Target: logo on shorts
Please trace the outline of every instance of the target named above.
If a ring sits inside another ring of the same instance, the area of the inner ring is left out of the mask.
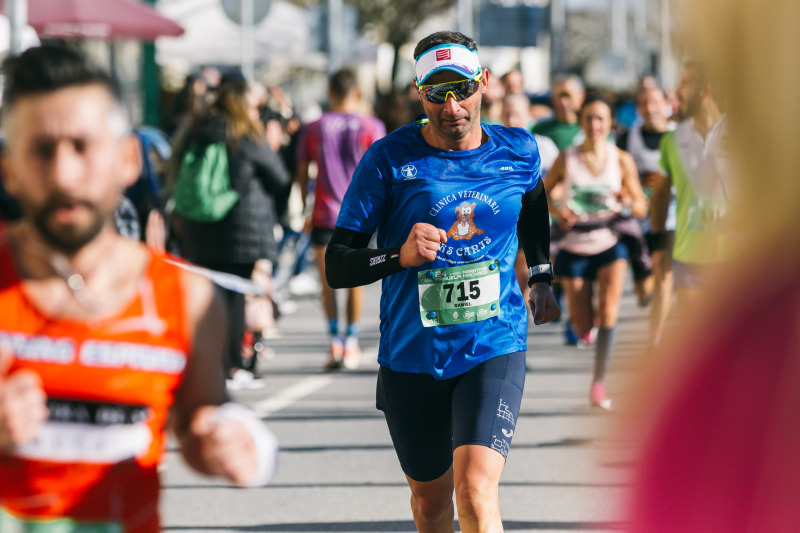
[[[507,421],[514,427],[516,423],[515,418],[513,414],[509,408],[509,404],[505,403],[503,399],[499,399],[499,404],[497,410],[497,417]],[[510,437],[509,434],[505,436]]]
[[[498,439],[494,435],[491,444],[491,448],[495,450],[505,457],[507,458],[510,448],[510,444],[506,441],[502,439]]]
[[[447,233],[447,237],[455,240],[459,240],[463,239],[470,240],[473,235],[482,235],[485,231],[480,229],[475,225],[474,221],[476,202],[470,203],[464,202],[455,208],[456,220]]]
[[[503,428],[502,431],[502,432],[506,438],[512,438],[514,434],[514,430],[507,431],[507,430]]]
[[[403,177],[403,178],[408,180],[416,178],[417,173],[417,169],[414,165],[408,164],[410,165],[405,165],[400,169],[400,173]]]

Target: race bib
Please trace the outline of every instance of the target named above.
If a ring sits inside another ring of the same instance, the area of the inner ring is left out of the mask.
[[[480,321],[499,315],[500,281],[500,263],[497,259],[461,266],[423,271],[418,273],[418,283],[421,319],[424,327],[451,325]]]
[[[152,434],[146,423],[150,410],[142,406],[121,405],[56,399],[48,399],[49,419],[39,428],[36,439],[13,449],[15,456],[29,459],[60,462],[75,462],[95,464],[110,464],[138,457],[146,453],[152,441]]]
[[[612,210],[616,205],[616,200],[609,185],[605,184],[586,184],[580,185],[574,184],[572,187],[568,207],[577,215],[604,213]]]
[[[711,231],[714,225],[725,213],[727,209],[727,200],[710,199],[699,197],[691,199],[688,210],[688,228],[690,232],[697,233],[705,233]]]
[[[14,516],[0,506],[0,531],[5,532],[36,533],[123,533],[123,528],[121,524],[112,522],[106,523],[96,523],[78,522],[67,518],[57,519],[50,518],[39,520],[18,518]]]

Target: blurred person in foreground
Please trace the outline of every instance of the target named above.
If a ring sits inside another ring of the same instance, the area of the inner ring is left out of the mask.
[[[59,47],[33,48],[4,64],[3,125],[8,141],[2,160],[4,185],[19,202],[24,216],[0,235],[0,531],[97,531],[158,532],[159,464],[164,448],[165,426],[175,429],[185,461],[201,473],[219,475],[243,486],[265,483],[274,467],[275,440],[259,420],[242,406],[227,403],[220,358],[226,333],[224,310],[210,283],[175,266],[137,242],[118,236],[111,218],[123,189],[139,176],[139,151],[123,113],[119,90],[107,73],[88,63],[81,54]]]
[[[612,113],[610,104],[598,94],[591,94],[584,101],[578,117],[586,138],[581,144],[561,152],[545,178],[545,190],[549,194],[558,187],[560,193],[553,196],[550,209],[563,231],[554,267],[567,296],[572,326],[578,336],[589,342],[593,327],[597,327],[593,378],[589,395],[591,407],[610,409],[611,402],[606,393],[605,374],[616,342],[616,330],[629,253],[612,225],[625,207],[638,218],[647,214],[647,202],[641,188],[633,158],[607,139],[612,127]],[[595,286],[597,290],[597,306],[593,303]]]
[[[523,244],[530,268],[528,297],[536,324],[546,323],[560,314],[550,291],[548,204],[539,175],[539,156],[533,136],[522,129],[480,124],[480,99],[494,80],[480,64],[475,40],[456,32],[437,32],[422,39],[415,48],[415,85],[426,114],[374,144],[361,161],[349,187],[326,256],[326,271],[331,287],[363,285],[382,279],[380,363],[376,404],[384,412],[395,449],[410,488],[413,517],[419,532],[453,532],[454,492],[461,532],[502,531],[498,497],[499,483],[516,425],[524,387],[527,316],[525,300],[517,285],[513,265],[519,241]],[[372,234],[377,229],[379,249],[367,248]]]
[[[732,206],[729,220],[739,237],[731,261],[717,265],[702,298],[679,315],[677,333],[666,336],[631,403],[645,411],[631,422],[638,432],[647,421],[638,457],[626,529],[634,533],[693,531],[708,533],[787,533],[800,531],[800,453],[800,334],[800,237],[795,224],[800,197],[797,178],[800,173],[800,110],[796,96],[800,81],[800,32],[800,5],[794,0],[772,0],[763,4],[741,0],[706,0],[691,5],[689,32],[684,37],[691,49],[704,55],[718,86],[726,89],[729,129],[728,145],[734,162],[731,173],[743,201]]]
[[[200,149],[211,144],[224,142],[226,147],[229,180],[231,188],[238,193],[238,200],[221,220],[213,222],[200,222],[183,218],[180,222],[180,232],[185,258],[203,267],[249,279],[258,260],[266,259],[275,264],[277,260],[277,245],[274,235],[274,227],[277,222],[275,198],[289,182],[289,175],[278,154],[267,144],[259,117],[257,96],[240,74],[224,78],[218,89],[216,98],[210,107],[192,120],[185,146],[176,148],[173,156],[181,160],[188,149]],[[245,295],[238,292],[226,289],[227,312],[231,327],[225,364],[230,386],[234,388],[257,387],[252,372],[245,370],[242,358],[242,340],[245,333]]]
[[[361,354],[358,342],[359,321],[363,305],[363,288],[359,286],[347,288],[347,326],[344,338],[340,333],[336,293],[325,280],[325,253],[333,233],[345,193],[352,179],[354,171],[366,150],[386,133],[383,123],[374,117],[361,114],[362,101],[355,71],[345,68],[334,73],[329,79],[328,92],[330,108],[320,119],[309,124],[301,131],[297,154],[298,181],[304,202],[309,188],[309,162],[317,164],[317,172],[311,218],[311,239],[322,286],[321,297],[330,337],[330,347],[325,369],[334,370],[344,366],[349,369],[357,368]]]

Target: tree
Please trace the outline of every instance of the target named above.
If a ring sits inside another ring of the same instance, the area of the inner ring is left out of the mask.
[[[409,41],[420,24],[432,16],[442,13],[455,5],[456,0],[344,0],[358,9],[358,29],[361,34],[372,33],[381,41],[392,45],[394,50],[394,59],[392,69],[392,76],[393,86],[396,78],[399,65],[399,48]],[[289,0],[298,5],[306,7],[312,4],[318,4],[321,0]]]

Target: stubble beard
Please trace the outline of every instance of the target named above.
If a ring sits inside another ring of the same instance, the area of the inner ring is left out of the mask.
[[[62,252],[69,254],[75,253],[95,239],[100,233],[105,225],[106,219],[95,206],[88,202],[77,202],[87,209],[91,215],[89,222],[80,226],[76,225],[58,226],[51,222],[53,212],[57,209],[62,200],[58,198],[52,198],[46,205],[32,216],[33,225],[48,244]]]

